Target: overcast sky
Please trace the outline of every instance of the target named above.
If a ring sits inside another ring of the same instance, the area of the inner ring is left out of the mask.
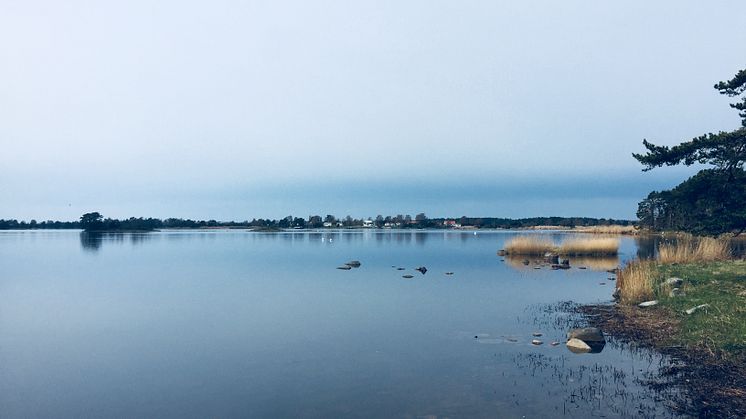
[[[0,0],[0,218],[73,219],[93,209],[113,217],[144,216],[231,219],[319,214],[367,216],[425,211],[429,216],[507,216],[568,215],[634,218],[637,202],[652,189],[670,188],[693,171],[665,168],[643,174],[629,154],[641,150],[642,138],[669,145],[707,132],[737,128],[740,118],[711,86],[746,67],[746,3],[742,0],[705,2],[676,0],[608,2],[592,1],[296,1],[68,1]]]

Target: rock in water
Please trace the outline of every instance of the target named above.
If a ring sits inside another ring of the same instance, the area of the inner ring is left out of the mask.
[[[421,266],[415,269],[416,270],[420,272],[424,275],[427,271],[427,268],[423,266]]]
[[[403,275],[402,278],[409,279],[413,278],[413,275],[405,274],[407,275]]]
[[[523,265],[529,265],[530,261],[528,260],[524,260],[522,261]]]
[[[567,335],[569,340],[576,339],[580,340],[584,342],[605,342],[604,336],[600,329],[593,327],[586,328],[579,328],[570,330]]]
[[[344,270],[350,270],[351,268],[351,267],[347,265],[345,265],[337,267],[337,269]]]
[[[566,345],[571,352],[576,353],[587,353],[591,352],[592,348],[588,344],[581,340],[576,338],[572,338],[567,341]]]
[[[542,333],[538,332],[534,332],[532,335],[535,337],[541,337],[542,335]]]
[[[673,287],[679,287],[684,284],[683,283],[683,279],[675,277],[670,277],[672,278],[668,278],[665,282],[665,284],[670,286]]]
[[[558,346],[559,344],[559,342],[557,341],[553,341],[549,344],[552,346]]]
[[[709,307],[709,304],[702,304],[684,311],[688,315],[690,315],[699,310]]]
[[[351,267],[357,268],[361,266],[361,262],[356,260],[351,261],[344,264]]]
[[[658,304],[658,301],[656,300],[653,300],[649,301],[643,302],[639,304],[637,305],[642,308],[654,306]]]
[[[543,342],[541,340],[537,339],[534,339],[530,342],[534,345],[541,345]]]

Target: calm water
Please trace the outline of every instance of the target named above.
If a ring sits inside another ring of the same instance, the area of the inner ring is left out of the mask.
[[[511,232],[378,232],[369,230],[336,232],[252,233],[241,231],[173,231],[88,237],[76,231],[0,232],[0,417],[430,417],[669,416],[658,395],[640,382],[654,375],[663,361],[651,354],[626,350],[612,342],[599,354],[573,355],[563,345],[549,346],[551,340],[564,341],[569,317],[550,308],[563,301],[588,302],[609,301],[613,286],[606,271],[639,251],[634,239],[623,238],[621,259],[572,261],[594,269],[559,271],[539,269],[495,256]],[[361,268],[345,271],[334,268],[353,258],[362,262]],[[541,332],[544,345],[531,346],[532,332]],[[429,269],[425,276],[411,269],[423,265]]]

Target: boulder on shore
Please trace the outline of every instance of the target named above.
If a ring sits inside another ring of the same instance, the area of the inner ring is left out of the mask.
[[[669,297],[673,298],[676,297],[681,297],[686,296],[686,293],[682,290],[679,288],[673,288],[669,293]]]
[[[637,306],[642,308],[654,306],[658,304],[658,301],[656,300],[653,300],[644,302],[637,304],[639,305]]]
[[[688,315],[690,315],[702,309],[710,307],[709,306],[709,304],[702,304],[684,311]]]
[[[684,280],[680,278],[676,277],[672,277],[667,279],[666,278],[665,284],[672,287],[679,287],[683,284]]]

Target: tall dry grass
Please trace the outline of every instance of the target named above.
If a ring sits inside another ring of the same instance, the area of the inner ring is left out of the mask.
[[[549,239],[545,237],[535,236],[517,236],[507,242],[504,249],[507,254],[512,255],[543,255],[548,252],[552,252],[555,248],[554,243]]]
[[[570,239],[564,242],[559,246],[558,253],[562,255],[573,256],[606,256],[618,254],[619,246],[619,240],[615,238],[580,238]]]
[[[683,236],[674,243],[664,243],[659,245],[658,252],[658,261],[665,264],[676,263],[701,262],[723,260],[729,259],[731,255],[729,239],[723,238],[714,238],[706,237],[694,238],[690,236]]]
[[[587,233],[600,234],[637,234],[638,230],[632,225],[627,226],[619,225],[610,225],[606,226],[599,226],[577,227],[576,226],[575,231]]]
[[[509,255],[523,255],[528,256],[543,255],[548,252],[556,253],[567,256],[612,256],[618,254],[619,240],[615,238],[601,238],[597,237],[587,238],[572,238],[565,241],[558,246],[550,239],[546,237],[526,235],[514,237],[506,243],[504,250]]]
[[[654,262],[648,261],[635,260],[626,265],[619,273],[617,279],[617,287],[619,291],[620,299],[623,303],[633,304],[654,298],[654,285],[655,273]]]

